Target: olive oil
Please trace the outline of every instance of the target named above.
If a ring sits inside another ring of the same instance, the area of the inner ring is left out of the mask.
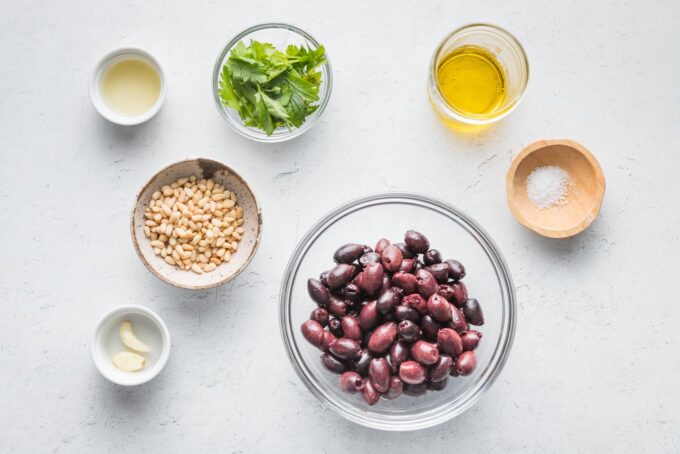
[[[464,46],[456,49],[444,58],[437,68],[437,83],[441,94],[450,106],[464,115],[485,118],[490,118],[500,113],[499,109],[504,103],[506,96],[506,74],[496,57],[488,50],[475,46]]]
[[[148,112],[154,105],[160,96],[161,88],[160,76],[154,68],[147,62],[135,59],[126,59],[113,64],[103,75],[102,86],[102,93],[104,101],[109,108],[121,115],[134,117]]]

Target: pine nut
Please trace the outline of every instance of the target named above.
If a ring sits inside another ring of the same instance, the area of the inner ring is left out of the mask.
[[[243,208],[237,205],[237,194],[210,179],[197,180],[195,176],[181,178],[153,193],[144,213],[143,231],[145,236],[150,239],[150,244],[155,254],[163,258],[165,262],[181,269],[201,273],[215,270],[220,264],[231,259],[231,251],[235,251],[243,234]]]
[[[195,263],[191,265],[191,270],[198,274],[203,274],[203,270],[198,266],[199,265]]]

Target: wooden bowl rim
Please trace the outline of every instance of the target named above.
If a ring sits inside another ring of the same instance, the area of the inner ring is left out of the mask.
[[[151,176],[138,192],[131,213],[131,217],[130,230],[134,248],[138,256],[144,265],[150,272],[163,281],[176,287],[192,290],[203,290],[216,287],[224,284],[230,281],[240,274],[250,263],[258,249],[261,240],[262,230],[262,219],[261,208],[257,199],[254,193],[243,177],[231,167],[225,164],[210,158],[188,158],[168,164]],[[213,283],[201,285],[184,285],[170,279],[158,272],[147,260],[140,248],[135,233],[135,212],[143,193],[145,192],[155,178],[159,175],[173,167],[186,163],[200,162],[202,161],[206,162],[228,172],[241,181],[244,186],[251,194],[256,208],[257,216],[257,235],[252,250],[242,265],[231,274],[226,276],[222,279]]]
[[[539,140],[525,147],[513,160],[506,176],[506,189],[508,205],[513,215],[518,222],[528,228],[546,237],[553,238],[567,238],[579,234],[592,224],[600,211],[606,187],[606,182],[601,166],[593,154],[581,144],[569,139],[560,139],[556,140]],[[519,166],[525,158],[537,151],[555,145],[566,146],[580,153],[593,168],[596,181],[596,189],[594,196],[596,202],[590,212],[586,213],[583,219],[572,227],[564,229],[550,229],[529,221],[520,210],[516,202],[514,186],[514,177]]]

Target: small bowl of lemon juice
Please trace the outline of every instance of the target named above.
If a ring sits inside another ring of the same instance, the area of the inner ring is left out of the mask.
[[[428,81],[428,95],[436,111],[446,122],[474,125],[485,125],[500,120],[517,107],[526,89],[529,77],[529,66],[525,52],[518,40],[508,32],[496,26],[485,24],[471,24],[455,30],[444,39],[435,52],[430,67]]]
[[[114,123],[122,125],[134,125],[142,123],[153,117],[160,109],[164,101],[166,92],[164,74],[158,61],[148,52],[142,49],[130,47],[115,50],[109,53],[102,58],[97,66],[90,85],[90,96],[97,111],[105,118]]]

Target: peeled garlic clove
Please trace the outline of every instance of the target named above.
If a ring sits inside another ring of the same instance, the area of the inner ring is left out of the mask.
[[[123,371],[130,372],[138,371],[144,368],[146,362],[145,358],[138,354],[133,352],[124,351],[116,354],[113,358],[113,362],[115,366],[119,369]]]
[[[138,339],[132,328],[132,323],[129,321],[124,321],[121,325],[119,330],[119,334],[122,341],[125,346],[133,350],[140,352],[148,352],[151,350],[150,347]]]

